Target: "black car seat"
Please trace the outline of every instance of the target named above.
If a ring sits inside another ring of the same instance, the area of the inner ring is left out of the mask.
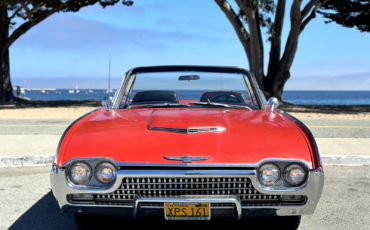
[[[169,91],[155,90],[152,90],[148,91],[140,91],[136,93],[133,99],[131,104],[147,104],[166,103],[179,103],[178,95],[175,92]]]

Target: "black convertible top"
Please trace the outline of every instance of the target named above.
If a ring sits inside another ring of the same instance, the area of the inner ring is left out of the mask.
[[[136,67],[130,70],[131,74],[137,73],[154,72],[165,72],[188,71],[209,72],[232,73],[248,74],[252,74],[247,70],[242,68],[230,66],[211,66],[189,65],[169,65],[167,66],[152,66]]]

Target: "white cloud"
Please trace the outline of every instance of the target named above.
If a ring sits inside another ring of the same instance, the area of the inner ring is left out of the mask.
[[[108,23],[81,18],[71,14],[55,14],[29,31],[29,32],[21,37],[13,44],[12,48],[19,49],[49,49],[53,50],[64,49],[71,49],[75,50],[84,49],[98,49],[102,47],[116,46],[125,47],[125,49],[138,50],[136,49],[147,50],[158,50],[166,48],[172,42],[179,42],[189,44],[196,41],[206,42],[218,40],[216,38],[195,33],[171,30],[162,31],[155,28],[121,28]]]
[[[317,74],[293,75],[287,83],[285,89],[288,90],[370,90],[370,71],[362,73],[349,73],[332,75],[324,74]]]

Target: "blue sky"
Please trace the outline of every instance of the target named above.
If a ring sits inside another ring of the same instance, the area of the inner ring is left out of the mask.
[[[124,73],[129,69],[136,66],[185,64],[238,66],[248,68],[247,58],[239,41],[231,25],[214,1],[198,0],[181,1],[161,0],[135,0],[134,6],[126,7],[121,4],[103,9],[98,5],[85,8],[77,13],[63,13],[55,14],[30,30],[16,41],[10,48],[11,68],[11,75],[14,85],[24,84],[26,78],[30,87],[41,87],[42,81],[45,87],[68,88],[72,85],[78,84],[80,88],[88,88],[91,79],[93,88],[105,88],[109,65],[109,52],[112,51],[112,87],[117,88]],[[370,90],[370,33],[361,33],[355,29],[347,29],[335,24],[324,24],[324,20],[319,16],[306,27],[300,38],[298,51],[291,72],[292,77],[286,85],[286,90]],[[286,17],[283,37],[285,43],[290,27],[290,21]],[[268,64],[269,44],[265,43],[265,64]],[[292,1],[288,1],[286,13],[288,16]],[[231,4],[236,4],[231,0]]]

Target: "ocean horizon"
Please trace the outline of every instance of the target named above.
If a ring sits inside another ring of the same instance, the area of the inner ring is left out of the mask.
[[[300,105],[370,105],[370,91],[351,91],[307,90],[286,90],[283,94],[283,100],[288,103]],[[79,89],[80,93],[68,93],[69,89],[57,89],[54,91],[46,91],[44,94],[40,91],[25,91],[25,94],[21,94],[22,97],[26,97],[32,100],[96,100],[101,99],[108,94],[104,92],[106,90],[98,89],[92,89],[92,93],[87,89]],[[199,90],[173,90],[178,94],[180,98],[195,99],[200,98],[200,96],[203,91]],[[114,92],[109,95],[113,96]],[[16,96],[16,92],[14,89],[14,93]]]

